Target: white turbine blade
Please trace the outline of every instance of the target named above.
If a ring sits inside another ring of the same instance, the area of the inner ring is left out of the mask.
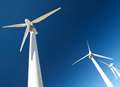
[[[91,51],[90,46],[87,40],[87,45],[89,53]]]
[[[112,72],[115,78],[118,79],[118,77],[115,72],[113,68],[110,68],[110,69]]]
[[[107,87],[115,87],[113,85],[107,76],[99,65],[94,58],[91,58],[92,61],[98,71],[105,83]]]
[[[116,68],[119,72],[120,72],[120,69]]]
[[[113,69],[116,73],[119,78],[120,78],[120,73],[113,65]]]
[[[40,22],[44,20],[55,13],[61,9],[60,7],[50,12],[45,14],[46,15],[41,16],[38,18],[32,21],[32,23],[36,23]]]
[[[119,74],[118,76],[120,79],[120,71],[117,67],[116,70],[117,70]]]
[[[1,28],[7,28],[18,27],[16,28],[21,27],[25,27],[27,25],[24,23],[20,24],[16,24],[4,26]]]
[[[118,78],[113,68],[108,66],[110,66],[110,64],[108,64],[102,61],[98,61],[100,62],[107,66],[112,72],[115,78],[117,79]]]
[[[28,25],[25,31],[24,36],[22,42],[20,49],[20,53],[22,51],[24,44],[29,32],[29,28]]]
[[[107,66],[108,66],[110,65],[102,61],[98,61]]]
[[[78,60],[71,65],[74,65],[84,59],[88,56],[88,54]]]
[[[112,60],[114,59],[104,56],[98,54],[92,53],[94,56],[106,59],[111,60]]]

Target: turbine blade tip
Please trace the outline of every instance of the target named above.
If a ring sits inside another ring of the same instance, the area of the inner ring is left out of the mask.
[[[74,64],[73,62],[72,66],[76,65]]]
[[[58,7],[58,8],[54,10],[57,11],[61,10],[61,7]]]
[[[21,47],[19,51],[20,51],[21,54],[22,50]]]
[[[7,28],[7,26],[2,26],[2,28]]]
[[[63,8],[59,7],[58,7],[59,10]]]
[[[110,58],[108,59],[113,61],[115,59],[112,58]]]

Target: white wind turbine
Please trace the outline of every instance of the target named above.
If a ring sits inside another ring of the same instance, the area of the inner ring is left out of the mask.
[[[111,58],[107,57],[97,54],[96,54],[92,52],[88,43],[87,41],[88,51],[89,51],[88,54],[87,54],[83,57],[78,60],[71,65],[74,65],[79,62],[86,58],[89,58],[92,62],[98,71],[105,83],[107,87],[115,87],[113,85],[106,75],[102,69],[99,65],[94,58],[95,57],[104,58],[102,59],[114,60]]]
[[[44,20],[48,17],[60,10],[62,8],[58,8],[54,10],[42,16],[41,16],[38,18],[32,21],[28,20],[29,19],[25,19],[25,23],[11,25],[5,26],[2,28],[7,28],[18,27],[16,28],[23,27],[27,27],[25,32],[24,35],[22,43],[20,48],[20,52],[21,52],[26,39],[29,33],[30,33],[29,52],[29,61],[28,76],[28,87],[43,87],[43,83],[41,70],[39,61],[39,57],[37,45],[36,39],[37,31],[34,27],[33,24],[39,23],[40,22]]]
[[[104,64],[111,70],[113,74],[116,79],[120,78],[120,69],[119,69],[116,67],[115,67],[114,63],[111,63],[109,64],[102,61],[103,62],[99,61]]]

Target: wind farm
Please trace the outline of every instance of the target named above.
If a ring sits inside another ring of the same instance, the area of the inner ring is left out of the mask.
[[[120,87],[120,27],[120,0],[75,0],[77,1],[67,0],[59,1],[53,0],[49,1],[43,0],[0,0],[0,12],[1,10],[0,19],[0,28],[1,26],[0,35],[0,87]]]
[[[34,28],[34,24],[38,23],[44,20],[50,16],[54,14],[61,9],[60,7],[58,8],[53,10],[49,12],[44,15],[39,17],[32,21],[28,20],[30,19],[25,19],[25,23],[15,24],[11,25],[3,26],[3,28],[15,28],[13,27],[18,28],[22,28],[26,27],[26,28],[22,42],[20,49],[20,53],[22,50],[28,35],[30,33],[29,48],[29,58],[28,73],[28,87],[44,87],[42,76],[42,73],[39,60],[39,56],[37,44],[36,35],[38,35],[38,33],[35,27]]]
[[[86,58],[90,59],[96,68],[102,78],[105,83],[107,87],[114,87],[112,83],[107,76],[100,66],[97,62],[94,57],[98,57],[102,59],[113,60],[113,59],[102,55],[98,54],[92,52],[88,42],[87,40],[88,53],[89,54],[87,54],[72,64],[73,65],[74,65],[80,62],[84,59]]]

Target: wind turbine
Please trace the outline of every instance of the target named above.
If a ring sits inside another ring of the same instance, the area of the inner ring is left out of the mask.
[[[97,54],[93,53],[90,48],[89,43],[87,41],[88,50],[88,54],[87,54],[72,64],[73,65],[74,65],[79,62],[86,58],[90,59],[98,71],[105,83],[107,87],[115,87],[113,85],[106,75],[102,69],[99,65],[94,58],[95,57],[97,57],[109,60],[113,60],[113,59],[108,57]]]
[[[29,33],[30,33],[29,52],[29,59],[28,74],[28,87],[43,87],[42,73],[41,72],[39,60],[38,48],[37,47],[36,36],[38,33],[36,29],[35,29],[33,25],[40,22],[44,20],[55,13],[61,9],[60,7],[56,9],[52,11],[51,11],[48,13],[42,16],[41,16],[38,18],[32,21],[28,20],[30,19],[25,19],[25,23],[17,24],[10,25],[6,26],[3,26],[3,28],[10,28],[15,27],[17,28],[22,27],[26,27],[26,28],[23,39],[20,49],[20,53],[22,51],[25,41]]]
[[[115,67],[114,63],[112,63],[108,64],[102,61],[103,62],[99,61],[104,64],[111,70],[113,74],[116,79],[120,78],[120,70],[119,69]]]

